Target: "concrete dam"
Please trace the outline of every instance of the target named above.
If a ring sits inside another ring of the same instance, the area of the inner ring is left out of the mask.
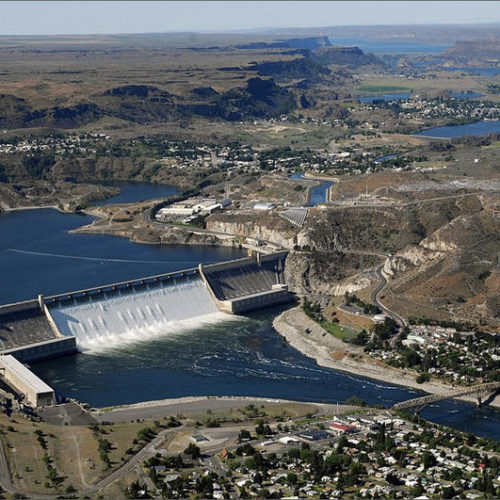
[[[205,322],[219,321],[229,314],[240,314],[292,301],[293,297],[284,281],[284,269],[287,252],[265,255],[258,254],[254,257],[210,265],[200,265],[195,268],[45,297],[40,295],[38,299],[0,306],[0,354],[10,354],[22,362],[36,361],[72,353],[83,350],[120,345],[128,341],[144,340],[188,328],[203,326]]]

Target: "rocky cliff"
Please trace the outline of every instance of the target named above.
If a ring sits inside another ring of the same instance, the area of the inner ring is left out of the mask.
[[[372,286],[378,280],[368,272],[359,273],[359,269],[370,268],[380,261],[376,257],[363,255],[345,254],[341,252],[294,252],[289,253],[286,263],[285,274],[286,282],[292,291],[300,295],[307,296],[312,299],[326,305],[332,296],[343,295],[346,291],[353,292]]]
[[[213,214],[207,221],[207,229],[213,231],[222,233],[233,234],[243,237],[254,238],[270,242],[288,249],[292,249],[297,245],[308,245],[310,242],[307,229],[299,231],[297,228],[273,213],[251,213],[234,215],[233,214]]]
[[[471,319],[495,326],[500,323],[500,278],[498,249],[500,248],[500,221],[493,210],[484,210],[479,213],[457,217],[425,238],[417,245],[412,245],[397,253],[386,263],[384,270],[390,278],[390,286],[393,292],[409,304],[419,304],[432,307],[461,319]]]

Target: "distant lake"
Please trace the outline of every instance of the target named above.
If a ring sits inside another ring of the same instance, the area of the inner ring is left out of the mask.
[[[162,198],[178,194],[179,190],[175,186],[160,184],[153,184],[141,182],[119,181],[107,181],[98,183],[104,186],[118,187],[121,191],[119,195],[94,203],[94,205],[104,205],[114,203],[130,203],[143,201],[151,199]]]
[[[361,103],[372,103],[375,101],[384,101],[405,100],[410,98],[411,94],[409,93],[387,93],[389,94],[384,94],[358,97],[358,101]]]
[[[366,53],[383,54],[392,54],[396,53],[400,54],[411,53],[420,53],[431,54],[438,53],[451,48],[452,44],[444,45],[429,44],[397,41],[380,41],[349,38],[329,38],[331,45],[356,46]]]
[[[459,125],[452,125],[437,127],[425,130],[412,134],[414,136],[443,139],[447,139],[470,136],[480,137],[492,133],[500,133],[500,120],[494,121],[481,121],[469,124]]]
[[[483,76],[493,76],[500,75],[500,68],[492,68],[470,67],[444,67],[439,69],[441,70],[451,72],[457,71],[475,74]]]
[[[469,92],[465,93],[452,93],[451,96],[453,98],[464,99],[481,97],[485,95],[486,94],[483,94],[475,92]]]

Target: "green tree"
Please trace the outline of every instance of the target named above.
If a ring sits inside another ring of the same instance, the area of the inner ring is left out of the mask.
[[[201,455],[201,451],[199,447],[193,443],[190,443],[186,449],[184,451],[185,454],[191,456],[191,458],[196,459],[200,457]]]
[[[241,429],[238,435],[238,443],[243,443],[241,442],[247,441],[252,439],[252,435],[251,434],[248,430],[244,429]]]

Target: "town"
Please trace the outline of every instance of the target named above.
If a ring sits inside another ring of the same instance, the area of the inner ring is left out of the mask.
[[[500,484],[498,477],[499,463],[496,443],[429,424],[417,417],[411,418],[382,411],[359,410],[353,413],[328,420],[318,418],[306,423],[287,421],[270,426],[260,419],[256,428],[242,428],[232,440],[228,438],[230,431],[226,427],[203,429],[190,436],[185,449],[177,455],[156,447],[156,455],[144,461],[142,465],[150,481],[129,487],[131,498],[159,494],[165,498],[181,498],[203,496],[209,498],[331,498],[452,498],[457,497],[474,499],[498,495]],[[212,452],[223,435],[226,445],[218,452]]]

